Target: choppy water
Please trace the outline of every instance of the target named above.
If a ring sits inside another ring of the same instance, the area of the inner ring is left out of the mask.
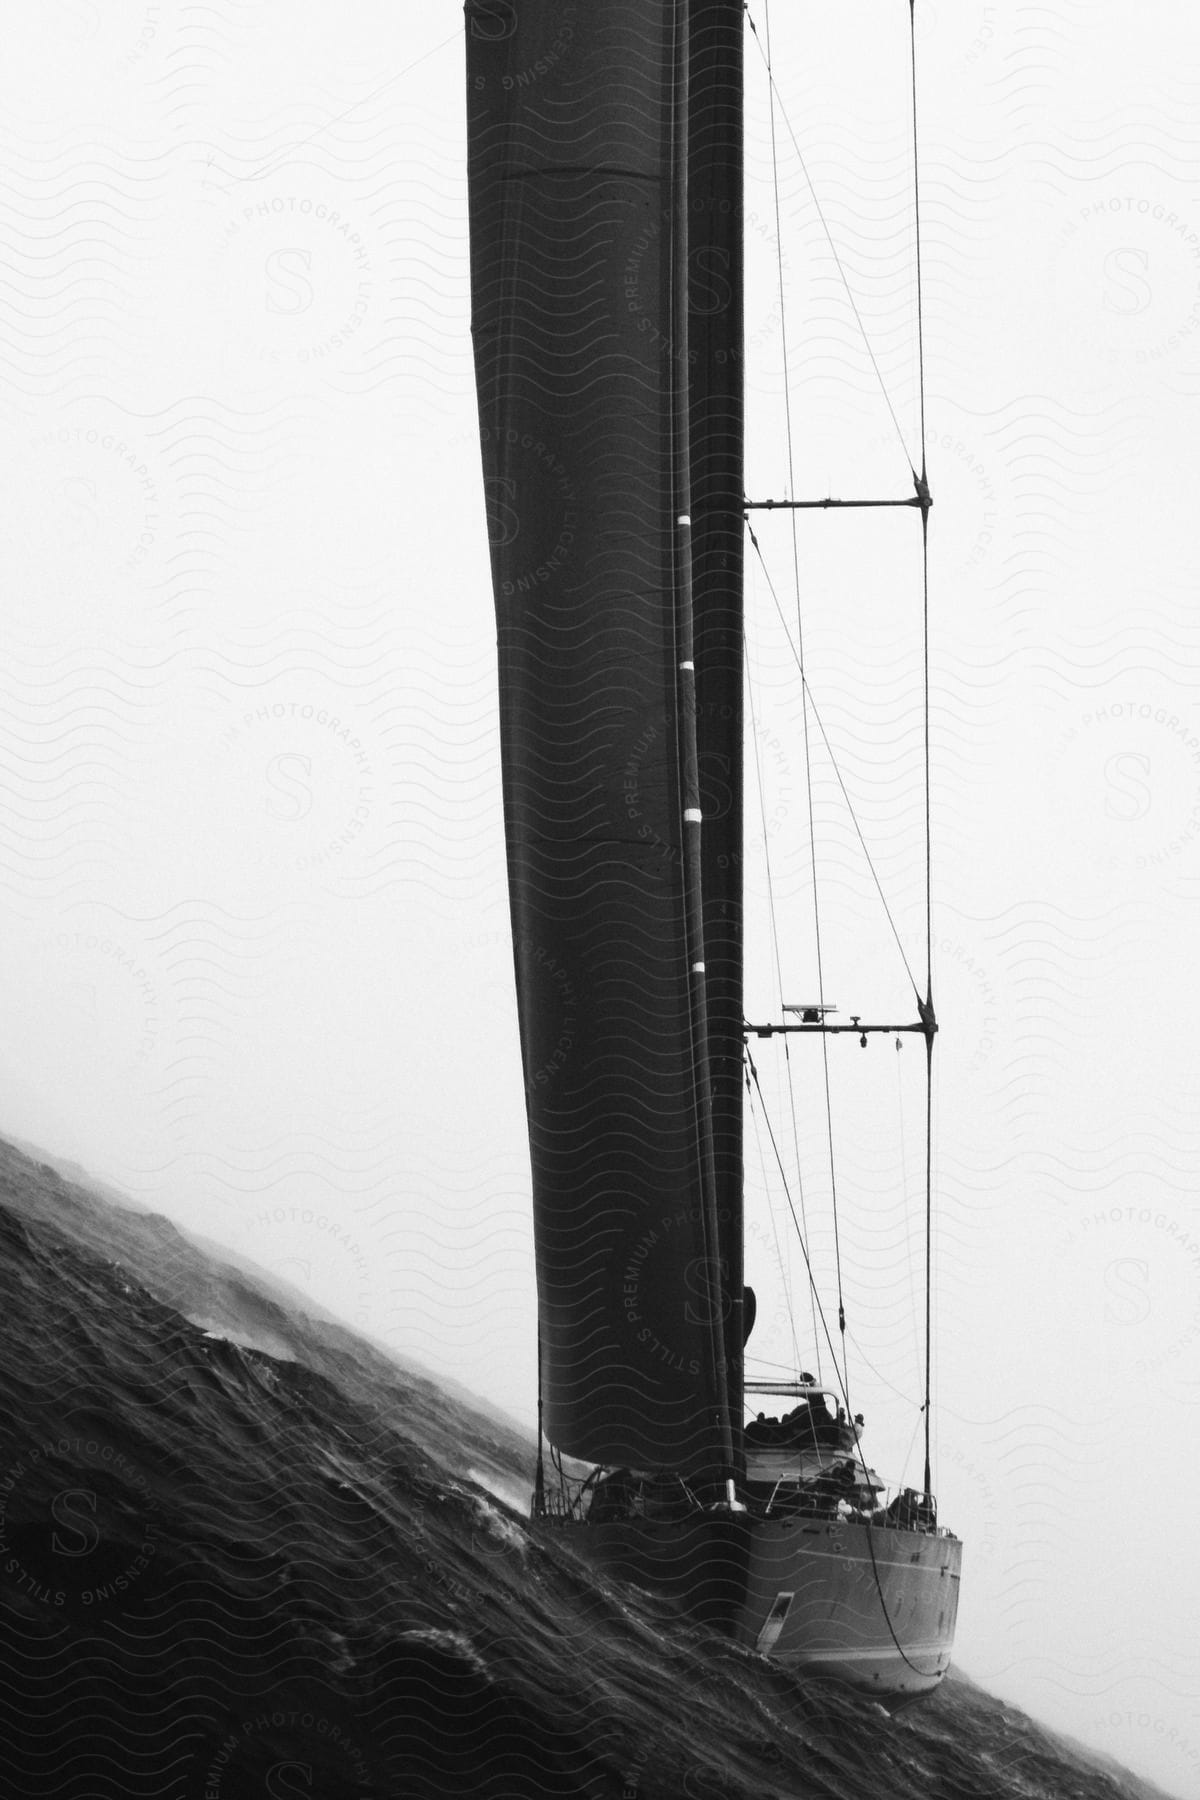
[[[528,1490],[533,1445],[513,1427],[488,1419],[354,1336],[190,1243],[165,1220],[119,1208],[0,1142],[0,1581],[4,1596],[0,1689],[6,1795],[212,1800],[296,1796],[519,1800],[525,1796],[610,1796],[633,1800],[949,1800],[1147,1800],[1154,1789],[1107,1771],[959,1677],[932,1699],[890,1717],[877,1704],[784,1675],[751,1655],[691,1637],[661,1604],[602,1584],[563,1550],[531,1541],[514,1501]]]

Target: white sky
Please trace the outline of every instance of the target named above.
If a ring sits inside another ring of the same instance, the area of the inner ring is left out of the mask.
[[[530,1222],[500,822],[493,641],[468,330],[461,17],[458,7],[46,0],[9,21],[0,73],[7,276],[1,285],[3,758],[0,1128],[37,1140],[275,1269],[370,1333],[530,1420],[534,1378]],[[938,1483],[943,1517],[967,1542],[958,1656],[976,1678],[1183,1794],[1200,1794],[1200,1679],[1191,1501],[1200,1471],[1200,1214],[1195,1195],[1200,1077],[1192,948],[1200,889],[1200,625],[1192,611],[1200,346],[1200,23],[1166,0],[1008,8],[920,5],[933,630],[938,1087]],[[905,493],[904,444],[917,443],[904,2],[777,9],[776,74],[808,176],[783,132],[781,207],[798,494]],[[810,683],[916,972],[922,975],[917,524],[906,514],[809,516],[798,538]],[[920,1047],[832,1045],[847,1302],[872,1461],[898,1476],[916,1424],[919,1360],[910,1272],[920,1272]],[[787,1000],[815,999],[802,722],[783,630],[758,571],[749,633]],[[909,1016],[903,974],[827,761],[814,753],[828,998],[867,1017]],[[748,46],[750,493],[784,493],[783,389],[765,86]],[[748,1136],[749,1253],[762,1308],[756,1353],[789,1358],[774,1245],[787,1209],[765,1190]],[[804,1189],[820,1268],[831,1256],[817,1061],[796,1053]],[[758,820],[752,827],[750,1011],[775,1008]],[[811,197],[816,190],[897,414],[890,420]],[[790,528],[779,516],[756,527],[785,608],[792,606]],[[767,1044],[754,1049],[769,1094],[782,1058]]]

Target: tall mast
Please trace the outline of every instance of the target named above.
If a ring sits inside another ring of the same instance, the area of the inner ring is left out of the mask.
[[[704,820],[701,836],[707,1030],[726,1376],[736,1460],[742,1468],[743,1318],[743,674],[744,417],[743,318],[743,7],[740,0],[691,0],[688,160],[688,320],[692,545],[692,604],[695,640],[697,743]]]
[[[690,1282],[712,1319],[714,1363],[725,1398],[716,1423],[720,1473],[728,1481],[742,1473],[743,1272],[741,1130],[742,1044],[742,541],[743,537],[741,164],[742,160],[741,5],[726,0],[689,7],[681,0],[675,18],[676,115],[672,332],[676,471],[676,587],[680,627],[679,716],[686,739],[681,765],[697,1092],[707,1264],[703,1279]]]
[[[710,1066],[702,868],[702,810],[697,736],[696,681],[692,573],[692,505],[689,352],[689,83],[690,45],[688,0],[674,0],[671,57],[673,106],[670,197],[671,279],[670,388],[672,436],[674,554],[672,580],[676,626],[676,731],[682,829],[682,864],[690,999],[701,1226],[704,1251],[686,1273],[691,1309],[708,1334],[714,1393],[714,1474],[720,1482],[735,1478],[733,1427],[726,1384],[723,1272],[721,1267]]]

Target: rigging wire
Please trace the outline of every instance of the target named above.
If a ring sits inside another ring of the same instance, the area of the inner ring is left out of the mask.
[[[746,672],[746,685],[755,754],[754,758],[759,798],[766,870],[768,905],[774,963],[781,1010],[783,1003],[783,977],[766,811],[761,757],[759,753],[758,721],[754,703],[754,684],[751,678],[749,648],[743,631],[743,644]],[[803,1226],[807,1235],[806,1202],[802,1175],[797,1112],[789,1046],[785,1036],[784,1045],[787,1090],[789,1096],[797,1182]],[[821,1352],[816,1326],[815,1304],[812,1308],[813,1335],[819,1377],[821,1373]]]
[[[912,106],[913,182],[918,369],[918,383],[921,459],[921,483],[926,481],[925,363],[924,354],[922,254],[921,244],[917,85],[915,37],[915,0],[909,0],[910,20],[910,55]]]
[[[770,1219],[777,1263],[786,1304],[795,1360],[792,1368],[798,1369],[802,1366],[796,1332],[794,1315],[791,1303],[791,1286],[789,1273],[785,1264],[774,1208],[768,1204],[768,1215]],[[749,1079],[748,1071],[746,1084],[750,1099],[750,1113],[765,1191],[769,1194],[770,1184],[767,1178],[766,1161]],[[810,1301],[812,1305],[813,1339],[817,1341],[815,1296],[810,1288]],[[803,1219],[803,1192],[801,1188],[801,1206]]]
[[[922,1413],[918,1410],[908,1445],[901,1466],[901,1477],[899,1486],[907,1485],[905,1478],[908,1472],[909,1463],[911,1459],[918,1432],[921,1426]]]
[[[905,458],[915,479],[916,469],[852,289],[795,133],[775,83],[771,65],[770,42],[770,3],[765,0],[764,11],[766,42],[765,50],[747,4],[746,19],[766,69],[768,87],[773,169],[775,165],[776,149],[774,123],[774,108],[777,97],[781,114],[836,266]],[[777,245],[779,241],[777,212],[776,227]],[[785,347],[785,394],[786,390],[786,351]],[[922,447],[923,451],[923,415],[922,411]]]
[[[800,590],[797,516],[794,510],[790,514],[794,589],[796,608],[798,655],[802,679],[802,712],[812,884],[814,941],[819,1005],[825,1007],[825,990],[819,895],[816,860],[816,843],[807,684],[804,680],[804,641]],[[764,11],[766,35],[765,57],[768,80],[770,133],[784,381],[788,495],[794,497],[794,445],[790,399],[789,363],[783,269],[777,137],[775,125],[776,90],[771,67],[770,3],[766,0]],[[836,1158],[833,1127],[828,1040],[822,1035],[821,1044],[834,1241],[839,1333],[842,1341],[843,1383],[849,1382],[845,1364],[845,1305],[839,1225]],[[790,1083],[792,1067],[788,1056],[786,1064]]]
[[[849,1332],[848,1336],[857,1363],[865,1367],[879,1383],[907,1405],[915,1408],[914,1439],[919,1429],[924,1408],[917,1397],[899,1386],[874,1364],[853,1332]],[[907,1200],[909,1188],[908,1163],[904,1125],[905,1115],[902,1067],[897,1057],[897,1132],[900,1154],[900,1192],[905,1204],[906,1223],[911,1223],[907,1217]],[[917,1317],[915,1313],[912,1319],[913,1333],[914,1367],[920,1370],[922,1361],[921,1346]],[[911,1269],[913,1247],[910,1236],[906,1236],[906,1255]],[[900,1052],[904,1046],[898,1036],[895,1041],[896,1051]],[[911,1455],[911,1444],[907,1455]]]
[[[793,1377],[799,1364],[797,1360],[787,1364],[779,1364],[770,1359],[756,1355],[752,1356],[748,1355],[747,1360],[771,1369],[775,1369]]]
[[[915,0],[909,0],[913,170],[919,391],[921,431],[921,472],[917,482],[922,534],[922,611],[923,623],[925,839],[926,861],[926,997],[921,1016],[926,1026],[926,1152],[925,1387],[924,1413],[925,1425],[924,1491],[928,1503],[931,1485],[932,1288],[932,1156],[933,1057],[935,1024],[932,990],[932,855],[930,722],[929,589],[929,513],[931,503],[927,477],[925,447],[925,382],[920,210],[920,178],[915,21]]]
[[[916,272],[921,445],[921,471],[916,483],[921,515],[922,545],[926,874],[926,999],[920,1015],[926,1028],[926,1151],[925,1392],[922,1412],[924,1423],[924,1502],[927,1509],[932,1505],[930,1439],[931,1424],[932,1144],[933,1047],[936,1028],[932,996],[932,879],[929,677],[928,520],[930,503],[925,454],[925,396],[922,287],[920,248],[920,195],[915,36],[915,0],[909,0],[912,89],[914,214],[916,237]],[[871,1532],[865,1533],[882,1614],[895,1647],[909,1668],[917,1669],[899,1642],[883,1595]]]
[[[791,636],[779,597],[766,564],[762,549],[752,527],[747,523],[747,531],[762,568],[784,632],[800,673],[802,685],[806,693],[856,833],[915,996],[919,1005],[921,998],[920,989],[910,963],[842,774],[833,748],[800,660],[800,654]]]
[[[747,1050],[747,1089],[750,1096],[750,1109],[760,1161],[765,1173],[765,1163],[754,1100],[754,1091],[757,1090],[764,1123],[771,1141],[786,1196],[790,1199],[787,1187],[787,1178],[774,1134],[757,1070]],[[855,1351],[856,1361],[861,1362],[879,1382],[902,1401],[916,1408],[918,1425],[923,1409],[910,1393],[899,1387],[871,1361],[852,1332],[846,1334]],[[813,1278],[807,1248],[807,1241],[793,1212],[793,1218],[810,1277],[810,1287],[815,1310],[820,1313],[822,1327],[828,1339],[829,1331],[820,1297]],[[796,1361],[791,1368],[800,1366],[798,1345],[795,1340],[793,1323],[793,1336]],[[755,1356],[754,1361],[769,1363],[769,1359]],[[790,1365],[768,1364],[773,1367],[786,1368]],[[778,1237],[776,1248],[779,1255]]]
[[[919,1423],[923,1409],[917,1399],[910,1393],[895,1384],[869,1359],[856,1336],[851,1332],[848,1336],[856,1358],[856,1364],[861,1363],[881,1385],[885,1387],[902,1402],[913,1407]]]
[[[847,1376],[844,1369],[839,1371],[834,1343],[816,1285],[807,1243],[801,1233],[780,1151],[762,1090],[756,1066],[748,1047],[745,1053],[748,1070],[760,1103],[764,1122],[775,1158],[781,1182],[801,1247],[811,1289],[814,1296],[821,1324],[830,1352],[835,1376],[848,1416],[851,1415]]]
[[[784,1047],[785,1080],[788,1095],[795,1159],[796,1176],[801,1206],[801,1218],[807,1228],[795,1088],[789,1043],[785,1036]],[[818,1378],[823,1380],[822,1353],[816,1327],[816,1312],[812,1294],[810,1292],[810,1309],[812,1321],[812,1332]]]
[[[906,1267],[911,1281],[914,1270],[916,1247],[913,1242],[913,1222],[910,1211],[910,1194],[909,1165],[905,1132],[904,1077],[899,1055],[896,1064],[897,1086],[897,1132],[900,1155],[901,1185],[905,1222],[905,1237]],[[914,1310],[912,1320],[914,1367],[920,1369],[922,1365],[922,1350],[918,1319]],[[901,1039],[897,1036],[896,1043],[897,1053],[901,1048]]]

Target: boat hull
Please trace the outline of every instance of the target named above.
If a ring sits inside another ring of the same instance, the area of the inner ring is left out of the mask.
[[[938,1687],[950,1664],[957,1612],[962,1545],[957,1538],[846,1521],[831,1522],[754,1520],[752,1524],[746,1595],[737,1634],[740,1641],[786,1666],[833,1678],[876,1694],[917,1696]]]
[[[600,1525],[571,1522],[545,1523],[545,1532],[604,1573],[678,1602],[693,1623],[729,1637],[788,1668],[833,1679],[880,1696],[918,1696],[938,1687],[950,1664],[958,1603],[962,1543],[951,1536],[847,1521],[775,1520],[724,1514],[701,1514],[673,1523],[637,1519]]]

